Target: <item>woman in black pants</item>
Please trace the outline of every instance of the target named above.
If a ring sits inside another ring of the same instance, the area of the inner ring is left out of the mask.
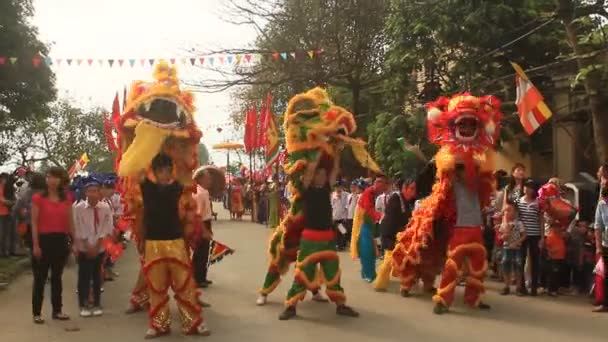
[[[540,273],[540,264],[541,248],[544,242],[544,230],[543,216],[540,210],[537,198],[537,187],[534,181],[528,179],[523,186],[523,191],[524,195],[516,201],[518,208],[519,218],[526,230],[526,238],[521,246],[522,263],[521,268],[521,274],[525,274],[524,269],[527,257],[531,270],[531,295],[536,297]],[[524,295],[529,294],[525,285],[525,275],[518,285],[518,295]]]
[[[52,318],[56,320],[69,320],[69,316],[62,312],[62,275],[70,250],[69,243],[74,231],[72,215],[72,202],[65,190],[68,180],[67,173],[62,168],[52,167],[46,172],[46,189],[42,192],[32,196],[32,216],[31,220],[32,228],[32,265],[34,280],[32,298],[32,310],[34,323],[39,324],[45,323],[41,313],[45,285],[50,269],[51,275],[51,290]]]

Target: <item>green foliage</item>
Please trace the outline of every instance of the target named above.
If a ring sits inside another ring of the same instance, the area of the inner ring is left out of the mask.
[[[199,164],[201,165],[205,165],[209,164],[209,152],[205,144],[201,143],[198,146],[198,154]]]
[[[593,18],[586,16],[573,20],[573,25],[576,25],[579,33],[578,42],[578,47],[582,50],[587,53],[584,57],[590,58],[590,63],[580,68],[572,83],[572,88],[582,85],[587,78],[591,76],[601,80],[608,80],[608,64],[603,56],[596,53],[604,49],[608,46],[608,25],[603,25]]]
[[[37,29],[28,22],[33,14],[32,0],[5,0],[0,2],[0,51],[2,56],[17,58],[17,62],[13,64],[7,60],[6,65],[0,68],[0,131],[14,130],[22,121],[29,120],[43,119],[50,113],[47,104],[55,99],[54,74],[43,62],[35,68],[31,58],[48,53],[47,47],[37,39]]]
[[[369,144],[370,151],[374,154],[377,162],[386,174],[392,176],[419,168],[420,164],[423,162],[414,155],[405,150],[403,145],[398,139],[403,137],[406,142],[413,145],[420,145],[422,151],[429,160],[436,150],[425,138],[425,114],[420,111],[407,114],[394,115],[390,113],[384,112],[376,116],[376,120],[368,126]]]
[[[386,112],[375,117],[375,121],[368,126],[369,141],[376,159],[386,172],[392,174],[412,167],[411,157],[396,141],[396,137],[403,137],[411,145],[419,144],[428,159],[434,154],[434,148],[427,140],[425,134],[425,116],[422,109],[423,104],[440,96],[467,91],[477,94],[493,93],[506,101],[515,101],[515,91],[512,77],[502,77],[513,73],[509,60],[515,61],[526,67],[542,65],[553,61],[562,51],[564,30],[558,22],[551,23],[524,39],[503,49],[495,49],[513,40],[547,20],[546,11],[553,10],[553,0],[517,0],[508,2],[500,1],[453,0],[447,1],[410,1],[392,0],[390,4],[390,14],[387,19],[385,32],[388,43],[384,71],[388,76],[382,89],[383,101],[375,108],[381,108]],[[513,131],[522,132],[519,123],[511,118],[512,106],[505,107],[509,129],[503,131],[502,138],[513,139],[522,134],[512,134]]]
[[[36,121],[29,121],[12,132],[4,132],[3,140],[14,158],[18,158],[17,163],[24,165],[29,163],[46,162],[52,165],[57,165],[69,169],[78,158],[85,152],[89,155],[90,161],[88,169],[100,172],[111,172],[114,168],[114,156],[108,150],[104,131],[103,116],[104,110],[99,108],[87,111],[74,107],[65,99],[50,106],[51,116],[45,119]]]
[[[242,123],[243,114],[248,106],[265,98],[266,93],[271,92],[274,97],[274,108],[276,113],[282,113],[290,97],[318,85],[341,88],[350,93],[351,100],[348,107],[356,114],[361,113],[364,108],[361,103],[362,94],[372,87],[381,83],[384,76],[381,72],[383,61],[385,38],[383,31],[386,14],[386,0],[297,0],[276,0],[272,1],[250,1],[256,5],[246,10],[240,8],[239,13],[262,20],[269,20],[255,44],[256,51],[266,52],[283,51],[297,51],[296,60],[291,57],[285,60],[276,61],[269,57],[252,67],[237,68],[239,80],[233,83],[246,86],[234,93],[239,106],[233,116],[236,122]],[[309,58],[308,51],[323,51],[314,58]]]

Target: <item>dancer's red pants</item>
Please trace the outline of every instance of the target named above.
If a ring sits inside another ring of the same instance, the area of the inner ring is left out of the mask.
[[[465,303],[472,307],[476,307],[479,303],[481,294],[484,292],[483,280],[487,266],[486,250],[484,246],[482,231],[482,227],[454,227],[452,235],[449,240],[447,258],[442,274],[440,286],[436,294],[433,298],[434,303],[441,303],[449,307],[452,303],[454,299],[454,291],[458,281],[459,275],[461,275],[465,261],[467,261],[467,274],[464,298]]]

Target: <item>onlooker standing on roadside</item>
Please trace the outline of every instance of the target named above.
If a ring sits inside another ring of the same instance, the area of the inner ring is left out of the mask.
[[[604,187],[601,192],[601,199],[598,204],[596,211],[595,220],[596,253],[599,256],[603,259],[604,267],[605,271],[608,264],[608,187]],[[593,310],[595,312],[608,312],[608,296],[604,295],[604,301]],[[608,289],[608,272],[604,271],[604,290]]]
[[[46,188],[42,193],[36,194],[32,197],[32,264],[34,279],[32,298],[32,307],[35,324],[44,324],[41,313],[45,285],[50,268],[51,274],[51,286],[52,318],[58,320],[70,320],[69,316],[62,312],[62,275],[70,250],[70,238],[74,236],[74,231],[72,209],[72,199],[68,194],[65,188],[68,182],[68,176],[66,171],[59,167],[51,167],[46,174]]]
[[[42,193],[46,188],[46,184],[44,175],[39,173],[33,173],[29,175],[28,189],[21,195],[13,209],[14,216],[16,220],[17,226],[23,225],[24,228],[20,232],[26,247],[32,249],[32,234],[31,223],[32,197],[36,194]]]
[[[102,277],[101,273],[105,250],[102,241],[111,236],[114,228],[112,211],[107,202],[102,200],[102,195],[100,189],[100,184],[96,181],[91,180],[85,186],[85,192],[86,200],[78,203],[74,208],[75,239],[74,243],[78,251],[78,293],[81,317],[99,316],[103,314],[100,301]],[[93,296],[93,310],[88,309],[88,300],[92,284]]]
[[[332,213],[333,223],[336,228],[338,232],[337,247],[338,250],[345,250],[347,243],[346,237],[348,236],[346,228],[346,220],[348,212],[348,193],[345,192],[341,183],[338,182],[335,186],[335,190],[331,193],[331,199]]]
[[[519,214],[519,218],[526,230],[526,238],[521,246],[522,262],[520,272],[524,275],[524,268],[527,259],[530,266],[531,279],[530,286],[531,289],[530,294],[536,297],[540,273],[540,265],[541,249],[544,243],[543,218],[537,199],[537,187],[534,181],[529,179],[523,183],[523,196],[516,201]],[[525,277],[521,277],[518,287],[518,291],[524,295],[529,294],[525,284]]]
[[[14,229],[12,222],[11,214],[10,209],[12,205],[12,201],[8,197],[5,190],[9,182],[9,175],[3,172],[0,176],[0,257],[6,257],[10,256],[11,233],[11,229]]]

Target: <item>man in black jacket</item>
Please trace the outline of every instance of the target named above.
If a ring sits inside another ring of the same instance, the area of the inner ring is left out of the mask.
[[[396,184],[397,191],[390,194],[385,210],[385,214],[380,227],[381,248],[385,251],[384,260],[378,272],[376,279],[373,284],[374,289],[378,291],[385,291],[389,283],[391,268],[391,257],[395,244],[397,234],[404,230],[412,214],[414,207],[416,196],[416,183],[412,178],[398,180]]]

